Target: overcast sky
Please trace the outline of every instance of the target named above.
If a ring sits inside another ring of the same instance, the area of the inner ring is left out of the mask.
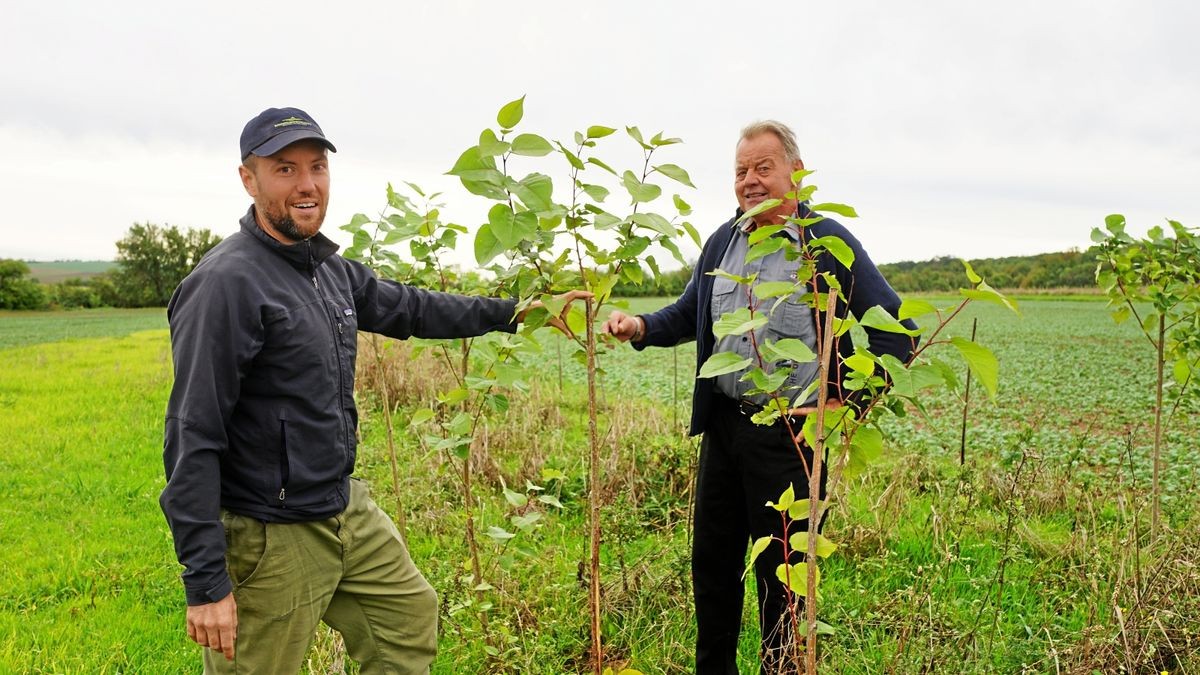
[[[0,12],[0,197],[0,259],[112,259],[116,241],[134,221],[200,227],[229,235],[249,202],[237,179],[238,137],[245,122],[267,106],[299,106],[313,115],[337,147],[326,233],[345,242],[337,227],[357,212],[378,212],[386,185],[406,180],[446,191],[444,216],[473,228],[489,206],[443,174],[507,100],[528,95],[522,129],[561,139],[591,124],[629,125],[684,138],[660,157],[688,169],[698,189],[678,190],[696,208],[692,220],[703,234],[733,214],[732,152],[740,127],[757,118],[776,118],[793,126],[822,199],[856,205],[861,217],[848,222],[876,261],[1027,254],[1083,247],[1106,213],[1124,212],[1138,231],[1171,218],[1200,227],[1200,47],[1197,3],[1080,1],[762,2],[328,2],[72,2],[8,2]],[[621,135],[607,139],[603,155],[632,167],[631,141]],[[545,159],[527,163],[565,185],[561,164]]]

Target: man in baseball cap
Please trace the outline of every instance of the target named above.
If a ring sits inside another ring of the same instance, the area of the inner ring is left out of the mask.
[[[253,204],[240,220],[240,230],[214,247],[176,289],[168,307],[175,377],[166,415],[164,453],[167,484],[160,498],[184,572],[187,632],[204,650],[205,672],[297,673],[320,620],[339,631],[362,673],[427,673],[436,651],[438,606],[435,592],[415,566],[395,525],[371,498],[364,483],[352,478],[357,450],[354,386],[357,331],[371,331],[397,338],[452,338],[476,336],[495,330],[513,332],[525,313],[515,314],[516,301],[432,292],[377,278],[371,269],[335,254],[338,246],[321,233],[330,187],[328,152],[336,150],[312,116],[297,108],[271,108],[247,122],[241,137],[240,179]],[[589,294],[574,291],[560,297],[567,304]]]

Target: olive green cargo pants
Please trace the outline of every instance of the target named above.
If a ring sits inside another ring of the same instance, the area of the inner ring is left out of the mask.
[[[434,590],[416,568],[394,523],[372,501],[363,482],[350,480],[350,503],[340,515],[321,521],[289,524],[265,523],[240,515],[223,512],[227,543],[227,564],[233,581],[238,620],[235,658],[230,662],[219,652],[204,648],[204,673],[298,673],[320,620],[342,633],[349,656],[360,664],[363,675],[382,673],[427,673],[436,651],[438,604]]]

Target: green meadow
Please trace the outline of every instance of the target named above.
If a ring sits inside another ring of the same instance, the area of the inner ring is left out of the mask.
[[[835,631],[820,642],[820,666],[829,673],[1191,673],[1200,670],[1200,526],[1195,452],[1200,438],[1200,415],[1183,409],[1171,420],[1164,444],[1163,497],[1166,536],[1148,541],[1153,354],[1133,326],[1112,324],[1103,303],[1088,298],[1041,296],[1022,300],[1022,318],[993,306],[974,306],[953,325],[964,335],[978,319],[978,341],[993,348],[1001,364],[1001,388],[995,400],[973,390],[962,444],[963,401],[949,395],[929,402],[926,413],[888,420],[889,440],[882,459],[835,496],[825,533],[841,546],[823,565],[821,616]],[[164,312],[159,310],[0,314],[0,635],[0,673],[199,673],[199,648],[186,639],[180,571],[157,499],[164,482],[161,455],[162,416],[172,379]],[[475,449],[475,505],[464,506],[462,484],[444,452],[418,438],[407,424],[412,410],[428,406],[451,377],[432,352],[389,341],[379,361],[364,335],[359,359],[361,428],[358,474],[370,482],[377,502],[403,525],[414,558],[441,596],[441,642],[435,673],[574,673],[588,670],[586,420],[585,371],[550,340],[526,393],[513,395],[506,412],[490,414]],[[638,353],[622,345],[602,354],[604,639],[610,665],[654,673],[690,673],[694,624],[689,601],[690,492],[699,442],[685,436],[695,351],[686,346]],[[538,521],[512,539],[479,536],[488,589],[472,589],[466,539],[468,515],[481,533],[537,510]],[[305,673],[356,672],[332,630],[319,630]],[[399,479],[394,487],[380,389],[386,385],[393,408]],[[741,670],[756,673],[754,606],[746,603]],[[508,494],[551,495],[558,506],[533,506]],[[659,299],[633,302],[639,312],[663,304]]]

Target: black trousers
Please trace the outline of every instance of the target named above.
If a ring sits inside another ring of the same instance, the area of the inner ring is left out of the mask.
[[[737,675],[736,653],[741,624],[744,585],[741,579],[749,541],[771,534],[783,538],[783,520],[779,512],[766,506],[766,502],[777,502],[790,483],[798,500],[808,496],[809,483],[804,464],[812,467],[812,449],[802,444],[805,460],[801,460],[782,420],[770,426],[755,425],[737,403],[723,396],[714,396],[713,416],[702,440],[697,480],[692,559],[693,588],[698,628],[695,671],[700,675]],[[762,643],[760,651],[761,673],[795,672],[782,657],[793,638],[785,588],[776,576],[776,568],[784,562],[784,548],[775,541],[756,559],[755,572]],[[807,520],[792,522],[787,533],[806,531]],[[804,420],[793,417],[792,426],[798,433]],[[798,553],[789,559],[794,564],[804,560]],[[824,474],[821,498],[825,497]]]

